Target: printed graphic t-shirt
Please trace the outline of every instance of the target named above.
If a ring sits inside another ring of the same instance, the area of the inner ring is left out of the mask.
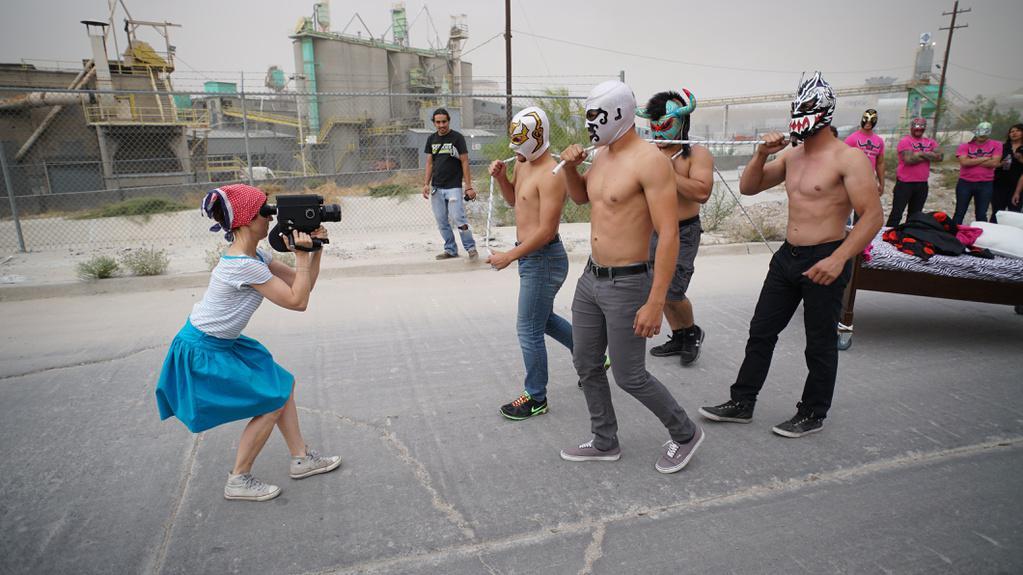
[[[915,164],[905,164],[903,157],[903,152],[917,153],[934,152],[937,148],[937,142],[926,137],[918,138],[907,135],[902,138],[897,145],[898,161],[896,174],[899,181],[906,182],[927,182],[930,170],[930,160],[925,159]]]
[[[464,137],[457,131],[451,130],[443,136],[435,132],[428,137],[425,147],[424,152],[432,156],[433,162],[431,183],[434,188],[458,188],[462,187],[463,172],[460,157],[468,152]]]
[[[981,158],[1000,158],[1002,153],[1002,143],[989,138],[982,145],[974,140],[959,145],[956,152],[956,157]],[[995,168],[977,165],[975,166],[964,166],[960,168],[960,178],[965,181],[974,182],[984,182],[993,181]]]
[[[884,141],[881,137],[874,133],[867,134],[861,131],[856,131],[848,136],[845,140],[846,144],[851,147],[856,147],[865,153],[870,160],[872,167],[876,169],[877,159],[884,151]]]

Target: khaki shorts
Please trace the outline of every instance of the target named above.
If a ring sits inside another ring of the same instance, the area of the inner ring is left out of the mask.
[[[666,296],[667,301],[682,301],[686,299],[686,293],[694,271],[694,261],[699,247],[702,230],[698,216],[693,217],[679,222],[679,251],[674,274]],[[658,236],[655,231],[651,239],[649,251],[649,260],[654,261],[658,240]]]

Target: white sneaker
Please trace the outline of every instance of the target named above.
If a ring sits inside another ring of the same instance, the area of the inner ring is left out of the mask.
[[[293,457],[291,460],[289,476],[293,479],[300,479],[318,474],[326,473],[335,470],[341,465],[342,461],[340,456],[332,456],[326,457],[322,456],[315,450],[306,448],[307,454],[305,457]]]
[[[265,483],[255,477],[250,473],[243,474],[229,474],[227,482],[224,489],[224,498],[231,500],[264,501],[272,499],[280,495],[281,490],[278,486]]]

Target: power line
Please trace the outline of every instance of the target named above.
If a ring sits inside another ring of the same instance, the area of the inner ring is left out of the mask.
[[[804,70],[790,70],[755,68],[749,68],[730,66],[706,64],[623,51],[556,38],[516,30],[512,31],[541,39],[589,49],[644,59],[711,69],[717,69],[747,72],[756,72],[786,74],[792,74],[801,72]],[[888,71],[905,70],[907,66],[859,70],[839,71],[829,71],[830,74],[857,74]]]
[[[982,71],[971,68],[957,64],[949,64],[951,66],[986,76],[1013,81],[1023,82],[1023,78],[1005,76]]]

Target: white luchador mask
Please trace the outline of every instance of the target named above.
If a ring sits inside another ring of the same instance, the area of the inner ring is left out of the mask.
[[[515,154],[523,157],[527,161],[532,161],[538,158],[550,147],[550,125],[546,113],[538,107],[532,106],[520,111],[514,116],[509,127],[509,136],[510,140],[509,147]]]
[[[790,134],[793,147],[800,140],[805,140],[823,128],[831,124],[837,100],[836,96],[832,88],[822,77],[821,72],[816,72],[811,78],[807,79],[800,84],[796,96],[791,105]]]
[[[592,145],[600,147],[609,145],[631,130],[634,126],[636,102],[632,90],[625,84],[619,81],[611,80],[597,85],[590,93],[585,103],[586,125]]]

